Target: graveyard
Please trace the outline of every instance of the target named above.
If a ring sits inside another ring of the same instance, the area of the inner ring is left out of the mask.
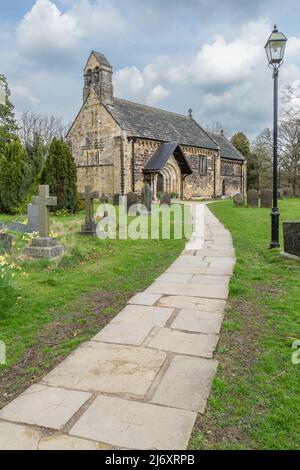
[[[55,238],[64,248],[64,255],[53,260],[48,257],[37,259],[22,255],[24,251],[38,235],[7,230],[14,238],[12,252],[7,254],[8,264],[13,266],[8,287],[1,294],[0,302],[1,310],[1,338],[6,344],[9,351],[7,365],[0,370],[0,402],[2,406],[30,384],[40,377],[81,343],[95,334],[119,312],[129,298],[146,287],[175,260],[184,247],[185,240],[100,240],[95,236],[82,235],[81,230],[86,220],[86,211],[82,210],[76,215],[50,216],[49,234]],[[17,216],[0,215],[0,223],[10,224]],[[21,223],[26,221],[26,215],[17,217]],[[95,210],[99,204],[94,202]],[[129,222],[135,217],[131,216]]]

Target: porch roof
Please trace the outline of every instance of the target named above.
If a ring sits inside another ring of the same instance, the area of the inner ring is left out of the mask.
[[[192,174],[192,170],[179,144],[174,142],[162,143],[150,159],[145,166],[143,170],[144,173],[157,172],[161,170],[166,164],[169,158],[173,155],[180,169],[182,174],[187,175]]]

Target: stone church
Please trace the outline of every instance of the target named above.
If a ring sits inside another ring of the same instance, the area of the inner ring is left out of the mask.
[[[201,197],[211,197],[230,196],[239,192],[246,193],[246,160],[223,134],[214,134],[206,132],[192,116],[191,109],[187,116],[114,97],[112,79],[113,70],[111,65],[103,54],[92,50],[84,70],[83,104],[67,135],[67,141],[70,146],[77,165],[78,179],[78,189],[81,193],[86,185],[91,185],[93,190],[112,195],[117,193],[124,194],[131,191],[140,192],[146,180],[151,185],[154,200],[159,192],[175,193],[179,198],[185,199]]]

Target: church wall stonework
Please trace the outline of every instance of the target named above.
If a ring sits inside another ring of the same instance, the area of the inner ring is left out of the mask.
[[[85,184],[91,184],[92,190],[112,194],[120,192],[120,141],[121,129],[107,111],[100,103],[94,91],[92,90],[75,121],[67,136],[67,141],[69,144],[76,162],[78,177],[78,191],[83,192]]]

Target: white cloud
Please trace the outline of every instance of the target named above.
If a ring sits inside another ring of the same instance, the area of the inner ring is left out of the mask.
[[[134,100],[140,100],[152,105],[156,104],[166,98],[170,94],[169,90],[160,84],[155,84],[159,77],[158,73],[150,63],[142,72],[136,66],[126,67],[117,71],[114,75],[114,88],[116,96]]]
[[[105,43],[122,34],[126,31],[125,22],[121,14],[109,3],[105,1],[99,0],[92,4],[89,0],[77,0],[63,13],[52,0],[37,0],[31,9],[20,22],[17,28],[17,36],[20,47],[30,58],[34,58],[42,61],[55,57],[58,61],[60,57],[72,59],[84,45],[84,41],[91,40],[94,44]]]
[[[32,56],[38,56],[43,53],[47,56],[51,51],[68,50],[75,47],[78,42],[82,37],[83,33],[79,26],[78,21],[75,16],[68,13],[61,13],[55,4],[48,0],[37,0],[33,7],[25,16],[19,24],[17,30],[18,39],[20,46]]]
[[[11,84],[10,88],[13,100],[18,100],[18,102],[23,102],[26,106],[30,105],[37,106],[40,102],[40,100],[31,93],[28,87],[20,85]]]

